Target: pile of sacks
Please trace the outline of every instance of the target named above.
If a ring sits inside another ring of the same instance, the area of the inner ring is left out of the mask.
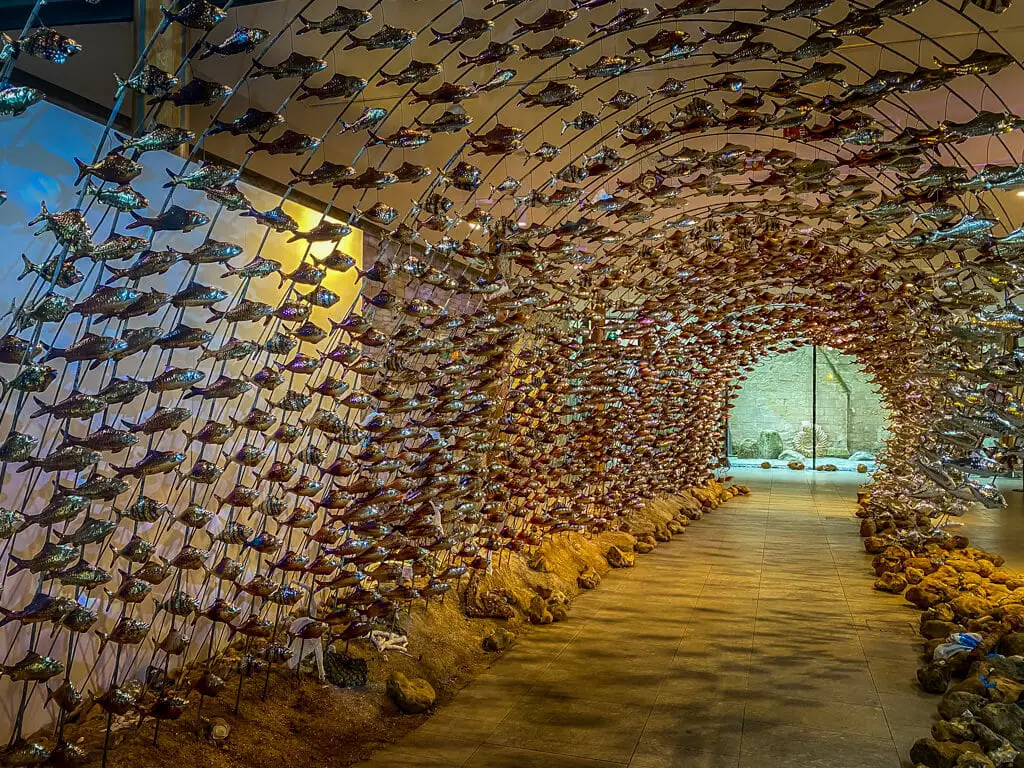
[[[875,517],[868,497],[861,498],[862,534],[866,551],[871,555],[878,590],[901,595],[921,611],[919,630],[924,638],[923,663],[916,674],[922,690],[943,695],[938,707],[940,720],[933,725],[931,737],[918,740],[910,752],[914,765],[929,768],[992,768],[1003,765],[1024,768],[1024,707],[1024,660],[1024,574],[1005,568],[1002,556],[970,546],[966,537],[915,526],[912,535],[896,536],[911,526],[893,525],[891,518]]]

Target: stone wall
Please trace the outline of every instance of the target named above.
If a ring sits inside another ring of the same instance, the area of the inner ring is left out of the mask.
[[[742,442],[757,441],[763,432],[778,432],[785,449],[791,449],[803,426],[810,424],[812,416],[812,349],[805,347],[790,353],[766,357],[747,376],[735,401],[730,420],[731,447],[734,455]],[[817,360],[817,424],[827,437],[825,447],[819,446],[819,455],[845,456],[856,451],[877,452],[885,435],[885,413],[870,381],[858,367],[855,358],[824,348],[819,348]]]

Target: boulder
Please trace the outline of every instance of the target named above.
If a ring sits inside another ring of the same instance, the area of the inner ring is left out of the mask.
[[[1000,643],[1000,652],[1008,656],[1020,655],[1024,655],[1024,632],[1011,632],[1003,637]]]
[[[781,461],[804,461],[808,458],[796,450],[783,450],[776,458]]]
[[[923,690],[928,693],[941,694],[945,692],[950,682],[951,678],[949,667],[945,663],[938,662],[932,663],[918,669],[917,674],[918,683]]]
[[[495,629],[492,633],[483,638],[482,644],[484,651],[495,652],[503,652],[512,646],[516,637],[514,633],[500,627]]]
[[[938,706],[939,715],[947,720],[953,720],[962,716],[965,712],[969,712],[976,716],[989,703],[986,699],[971,693],[954,691],[944,695]]]
[[[387,685],[387,693],[399,710],[405,714],[419,714],[430,710],[436,702],[436,692],[428,681],[422,678],[409,678],[397,671],[392,673]]]
[[[995,764],[989,757],[982,753],[969,752],[960,755],[956,764],[956,768],[995,768]]]
[[[856,471],[861,474],[866,474],[868,471],[868,466],[862,463],[858,463],[856,467]]]
[[[900,594],[908,587],[908,582],[906,578],[903,574],[894,572],[885,572],[873,583],[876,590],[883,591],[895,594]]]
[[[584,589],[594,589],[601,583],[601,577],[591,566],[586,566],[578,576],[577,581],[579,588]]]
[[[761,469],[770,469],[772,468],[772,464],[767,461],[765,461],[760,464]]]
[[[611,546],[608,551],[606,557],[609,565],[613,568],[622,568],[633,567],[635,564],[635,554],[632,552],[624,551],[615,546]]]
[[[647,554],[653,551],[656,547],[656,542],[650,539],[645,538],[639,539],[634,543],[634,551],[638,554]]]
[[[535,595],[531,601],[528,612],[528,618],[531,623],[537,625],[551,624],[555,619],[548,607],[547,602],[539,595]]]
[[[910,753],[911,762],[917,765],[922,765],[928,768],[956,768],[961,756],[970,753],[980,753],[980,748],[971,742],[936,741],[930,738],[919,739],[911,748]]]
[[[1021,725],[1024,720],[1024,711],[1014,703],[990,703],[983,707],[977,715],[978,720],[1000,736],[1006,739],[1018,750],[1024,749],[1024,730]]]
[[[792,460],[787,463],[787,467],[791,470],[795,470],[797,471],[805,469],[805,465],[802,461]]]
[[[737,458],[748,459],[759,458],[760,456],[758,441],[753,438],[746,438],[734,445],[733,452]]]
[[[761,432],[757,441],[758,449],[757,457],[769,459],[778,459],[783,452],[784,448],[784,443],[778,431],[766,430]]]

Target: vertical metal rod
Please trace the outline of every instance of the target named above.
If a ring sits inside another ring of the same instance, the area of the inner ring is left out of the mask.
[[[816,458],[817,443],[816,439],[817,417],[817,346],[813,344],[812,349],[812,432],[811,436],[812,440],[812,470],[816,470]]]

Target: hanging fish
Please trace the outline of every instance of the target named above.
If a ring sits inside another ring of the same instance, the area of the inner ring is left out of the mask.
[[[115,73],[115,78],[119,92],[125,88],[128,88],[146,96],[161,97],[169,95],[179,84],[179,78],[168,73],[151,64],[146,64],[140,71],[123,80]]]
[[[154,217],[143,217],[133,211],[129,212],[134,221],[126,226],[126,230],[143,227],[147,227],[155,231],[174,231],[189,232],[196,228],[207,225],[210,220],[208,216],[197,211],[185,209],[177,205],[173,205],[164,212]]]
[[[443,70],[439,64],[424,62],[413,59],[405,68],[394,74],[382,72],[378,85],[394,84],[399,85],[419,84],[441,75]]]
[[[416,38],[416,34],[409,30],[393,27],[385,23],[380,30],[367,38],[360,38],[349,32],[350,41],[342,50],[351,50],[359,46],[371,51],[384,49],[400,50],[410,45]]]
[[[260,141],[250,136],[249,139],[252,145],[245,153],[251,155],[264,150],[270,155],[291,154],[300,155],[314,151],[321,146],[321,139],[289,130],[284,131],[278,138],[268,142]]]
[[[267,66],[256,60],[252,64],[252,73],[248,76],[253,79],[269,76],[276,80],[295,77],[305,79],[327,68],[327,62],[323,59],[298,53],[293,51],[290,55],[277,65]]]
[[[179,6],[178,10],[172,11],[161,6],[160,10],[167,22],[177,22],[187,27],[208,32],[227,17],[226,11],[205,0],[190,0],[186,4]]]
[[[14,44],[16,51],[47,60],[59,64],[65,63],[72,56],[82,51],[82,45],[50,28],[46,27],[38,27],[31,30]]]
[[[320,87],[311,87],[301,84],[300,88],[303,92],[296,97],[296,101],[302,101],[306,99],[315,97],[321,100],[333,98],[350,98],[362,93],[367,84],[366,80],[358,77],[336,74]]]
[[[256,48],[258,44],[268,37],[269,32],[263,29],[238,26],[235,30],[223,43],[215,44],[205,42],[206,50],[198,56],[198,60],[203,60],[214,55],[227,56],[250,52]]]
[[[337,32],[349,32],[371,21],[373,17],[371,13],[365,10],[351,9],[344,6],[338,6],[335,10],[321,21],[311,21],[299,13],[298,18],[303,27],[296,31],[297,36],[313,31],[317,31],[324,35]]]

